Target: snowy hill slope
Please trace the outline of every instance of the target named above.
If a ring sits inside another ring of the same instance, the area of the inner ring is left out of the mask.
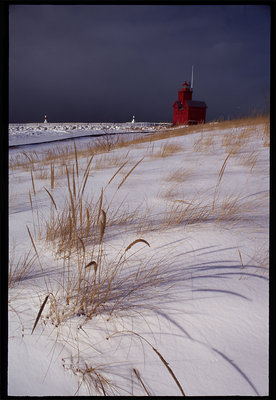
[[[92,143],[82,147],[75,139],[75,146],[52,147],[52,151],[42,151],[39,145],[22,153],[10,149],[9,193],[10,197],[9,229],[10,257],[9,319],[9,395],[180,395],[184,393],[189,396],[268,395],[268,297],[269,151],[267,127],[262,122],[239,127],[233,120],[233,125],[202,132],[200,126],[192,134],[157,140],[150,139],[104,147]],[[39,309],[42,311],[34,328]]]

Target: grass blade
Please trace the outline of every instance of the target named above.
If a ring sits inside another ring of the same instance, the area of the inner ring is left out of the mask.
[[[120,188],[128,177],[133,171],[141,162],[144,158],[143,156],[142,159],[137,162],[126,175],[118,186],[117,191]]]
[[[49,293],[45,298],[43,303],[40,308],[35,321],[31,334],[32,334],[36,327],[42,312],[44,308],[49,297]]]
[[[146,244],[150,247],[150,244],[145,240],[141,238],[142,239],[137,239],[133,241],[133,242],[129,244],[125,250],[126,253],[131,247],[137,243],[142,242]]]
[[[133,369],[133,370],[138,380],[141,384],[143,388],[148,396],[151,396],[149,392],[145,386],[145,385],[140,375],[139,371],[134,368]]]
[[[77,179],[79,175],[78,162],[77,150],[75,140],[74,142],[74,147],[75,159],[76,167]]]
[[[94,156],[94,154],[92,154],[88,163],[82,179],[82,184],[81,182],[82,189],[81,193],[83,193],[80,195],[83,195],[84,190],[88,177],[89,173],[89,169]]]
[[[51,163],[51,188],[53,191],[54,187],[54,163]]]
[[[30,173],[31,171],[31,176],[32,184],[34,195],[36,195],[35,187],[33,175],[32,168],[31,170]]]
[[[45,188],[47,187],[44,187],[45,191],[47,192],[51,199],[52,203],[53,203],[56,210],[57,210],[57,207],[53,197],[50,192]]]
[[[100,242],[102,242],[105,229],[106,225],[106,214],[104,210],[101,210],[102,214],[102,220],[100,224]]]
[[[30,231],[28,226],[26,225],[28,233],[30,238],[36,254],[38,258],[39,258],[37,250],[35,245]]]
[[[99,201],[99,206],[97,218],[97,224],[98,224],[101,212],[103,199],[103,187],[101,190],[101,193]]]
[[[116,172],[111,178],[108,183],[107,185],[109,185],[111,182],[115,177],[127,163],[128,161],[128,160],[124,162]]]
[[[87,268],[93,265],[94,267],[95,273],[97,269],[97,263],[94,261],[89,262],[85,267],[86,268]]]
[[[169,366],[168,363],[159,352],[157,349],[152,346],[151,346],[152,348],[159,357],[170,373],[177,385],[183,396],[185,397],[185,394],[178,380],[172,370]]]

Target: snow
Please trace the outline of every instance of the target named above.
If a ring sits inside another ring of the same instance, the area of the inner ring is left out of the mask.
[[[129,395],[146,395],[145,390],[135,374],[137,370],[147,390],[152,395],[181,396],[180,389],[154,348],[163,356],[187,396],[268,396],[268,341],[269,277],[268,266],[269,228],[269,149],[263,142],[264,125],[248,127],[251,133],[238,151],[229,155],[221,181],[217,180],[229,150],[223,140],[226,136],[239,137],[245,128],[241,127],[211,130],[203,133],[199,131],[187,135],[132,145],[94,156],[86,186],[86,200],[92,198],[97,201],[103,188],[104,192],[102,209],[107,210],[107,223],[116,209],[120,217],[133,213],[126,223],[118,222],[106,226],[103,248],[106,266],[122,256],[126,261],[118,279],[119,292],[114,291],[114,298],[89,320],[79,313],[56,325],[47,316],[49,299],[33,333],[31,333],[40,307],[49,292],[54,293],[61,302],[63,261],[55,255],[54,248],[45,238],[45,232],[39,232],[39,226],[49,219],[52,211],[50,198],[44,187],[51,191],[59,210],[63,205],[67,195],[67,182],[66,173],[56,178],[55,188],[51,190],[50,177],[39,178],[39,162],[33,169],[36,196],[33,192],[30,170],[24,166],[9,168],[9,190],[10,200],[9,229],[10,257],[18,260],[30,251],[35,254],[26,226],[31,230],[39,257],[35,259],[31,269],[9,289],[8,394],[12,396]],[[164,128],[162,124],[139,124],[134,131],[132,124],[47,124],[10,125],[10,142],[10,149],[10,160],[25,151],[29,156],[34,152],[42,159],[47,149],[55,148],[59,139],[74,139],[78,149],[84,149],[95,135],[116,132],[130,137],[151,134]],[[141,285],[134,277],[138,269],[143,276],[157,270],[155,284]],[[176,204],[185,213],[180,223],[168,221]],[[192,220],[193,213],[205,207],[209,213],[206,219]],[[144,238],[151,246],[139,242],[124,254],[124,249],[137,238]],[[159,156],[168,144],[176,149],[165,157]],[[79,169],[84,172],[88,158],[79,156]],[[129,161],[108,185],[109,180],[127,159]],[[142,160],[118,189],[123,179],[135,164]],[[232,212],[227,217],[227,208],[222,204],[232,202]],[[108,157],[113,160],[120,159],[117,165],[108,162]],[[30,206],[29,192],[33,201],[33,212]],[[185,208],[189,202],[193,204],[189,212]],[[116,299],[123,302],[116,308]],[[98,379],[102,377],[103,390]],[[132,273],[132,278],[124,281]]]

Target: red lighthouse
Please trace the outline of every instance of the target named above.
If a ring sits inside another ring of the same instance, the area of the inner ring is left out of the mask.
[[[188,83],[185,81],[182,89],[178,91],[178,100],[174,102],[173,107],[173,125],[194,124],[205,123],[206,117],[206,112],[207,106],[205,102],[201,101],[196,101],[192,100],[193,89],[190,83]],[[193,70],[192,72],[192,83],[193,81]]]

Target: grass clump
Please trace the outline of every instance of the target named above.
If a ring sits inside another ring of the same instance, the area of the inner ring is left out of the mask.
[[[195,152],[197,152],[202,151],[200,152],[206,151],[206,152],[211,150],[213,148],[214,144],[214,138],[210,135],[204,135],[202,132],[200,136],[194,143],[193,148]]]
[[[187,169],[181,168],[176,168],[178,169],[174,170],[168,174],[165,178],[165,181],[168,182],[174,182],[181,183],[186,181],[191,178],[192,174],[192,171]]]
[[[150,157],[153,158],[165,158],[173,155],[176,153],[181,151],[183,147],[178,144],[174,143],[164,143],[156,150],[151,152]]]
[[[83,323],[87,322],[95,316],[104,313],[110,316],[115,313],[119,313],[125,310],[130,311],[131,307],[131,303],[135,304],[140,293],[148,287],[154,287],[160,278],[159,275],[158,266],[148,269],[142,261],[138,270],[133,271],[124,269],[129,263],[131,256],[127,257],[126,253],[135,244],[139,242],[148,243],[145,239],[138,239],[127,247],[123,253],[112,259],[106,257],[105,248],[102,243],[93,249],[94,255],[94,259],[86,264],[84,261],[84,253],[68,260],[67,267],[64,271],[64,281],[55,294],[49,298],[49,305],[47,314],[47,318],[51,320],[57,326],[70,318],[77,316],[84,318]]]
[[[32,270],[35,262],[36,260],[36,254],[35,256],[31,254],[31,251],[27,251],[29,252],[23,256],[20,257],[19,260],[15,261],[14,253],[13,252],[9,259],[8,283],[8,288],[11,289],[18,283],[22,282],[23,281],[29,277]]]
[[[196,196],[195,198],[188,201],[179,199],[168,202],[167,211],[163,220],[163,228],[167,228],[180,225],[186,226],[194,224],[212,223],[216,224],[225,225],[229,227],[234,225],[241,221],[244,217],[245,212],[249,213],[253,206],[252,202],[245,201],[241,195],[231,195],[231,194],[220,199],[216,196],[215,206],[207,202],[204,197]]]
[[[56,254],[63,262],[62,281],[56,291],[52,291],[45,307],[47,311],[47,317],[57,326],[73,316],[83,316],[87,322],[96,315],[103,312],[111,314],[125,308],[127,303],[134,299],[137,292],[143,291],[145,287],[154,286],[159,278],[157,265],[148,269],[142,261],[137,271],[125,270],[125,266],[130,262],[131,257],[130,250],[137,245],[150,245],[146,239],[140,237],[132,241],[121,254],[119,253],[110,259],[107,255],[105,239],[106,231],[115,225],[131,222],[132,214],[124,211],[119,213],[121,205],[114,211],[105,199],[105,192],[103,187],[97,201],[86,196],[85,190],[93,157],[92,155],[83,174],[80,174],[79,155],[75,150],[74,164],[70,168],[66,165],[66,172],[67,192],[63,206],[59,206],[50,190],[44,187],[49,198],[51,210],[49,217],[44,220],[46,241],[53,246]],[[116,193],[142,161],[143,157],[129,169],[117,187]],[[119,168],[108,182],[111,182],[126,163],[125,161]],[[37,251],[34,241],[27,226],[34,249]]]

